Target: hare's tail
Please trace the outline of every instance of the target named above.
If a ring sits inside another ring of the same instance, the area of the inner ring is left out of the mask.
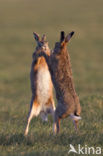
[[[75,114],[71,114],[70,116],[73,121],[73,123],[75,127],[76,133],[78,132],[78,121],[82,119],[81,118],[80,116]]]
[[[73,119],[71,120],[77,121],[83,119],[81,117],[77,115],[72,114],[69,116]]]

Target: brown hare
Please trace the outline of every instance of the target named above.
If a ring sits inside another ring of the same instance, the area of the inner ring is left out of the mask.
[[[51,75],[51,76],[56,93],[57,102],[57,106],[55,111],[54,124],[54,134],[58,133],[59,132],[60,124],[60,120],[69,116],[72,118],[76,129],[77,131],[78,120],[81,119],[80,115],[81,109],[80,105],[79,98],[76,93],[75,89],[72,75],[72,71],[71,67],[70,58],[67,48],[67,44],[71,38],[73,36],[74,32],[69,33],[65,38],[65,36],[64,32],[61,32],[61,35],[60,42],[57,42],[55,45],[54,51],[52,52],[50,56],[43,53],[40,54],[40,56],[44,56],[47,62]]]
[[[48,71],[48,66],[46,62],[44,57],[42,56],[38,56],[38,55],[41,51],[45,53],[48,56],[50,56],[50,50],[48,46],[48,41],[47,43],[46,38],[44,34],[42,38],[40,41],[40,36],[35,33],[33,33],[35,39],[37,43],[37,45],[36,49],[33,54],[33,59],[31,67],[30,77],[31,83],[32,96],[31,100],[30,109],[27,121],[27,125],[25,131],[25,137],[28,133],[29,127],[30,122],[32,118],[38,116],[40,114],[42,119],[46,121],[47,121],[47,114],[50,113],[54,116],[55,107],[53,97],[53,87],[49,70]]]

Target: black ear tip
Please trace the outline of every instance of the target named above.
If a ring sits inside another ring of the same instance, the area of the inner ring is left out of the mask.
[[[74,31],[72,31],[71,34],[72,37],[74,35]]]
[[[64,31],[61,31],[61,32],[62,37],[65,33]]]
[[[61,32],[60,42],[62,42],[65,38],[65,33],[66,32],[62,31]]]
[[[63,31],[61,31],[61,37],[64,38],[65,36],[65,32]]]

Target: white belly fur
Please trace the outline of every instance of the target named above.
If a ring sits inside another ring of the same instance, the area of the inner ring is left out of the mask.
[[[51,79],[50,74],[48,70],[44,68],[40,68],[38,71],[37,78],[37,93],[38,101],[40,105],[40,108],[38,108],[42,111],[45,111],[46,110],[46,106],[45,105],[48,100],[50,96],[50,91],[49,93],[50,88],[50,84],[49,86]]]

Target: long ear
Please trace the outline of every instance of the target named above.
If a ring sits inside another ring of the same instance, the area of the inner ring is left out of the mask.
[[[74,34],[74,31],[73,31],[67,35],[65,39],[65,42],[69,42],[69,41]]]
[[[41,41],[40,40],[40,38],[38,34],[34,32],[33,33],[34,37],[37,42]]]
[[[62,43],[64,41],[65,37],[65,32],[63,31],[61,31],[60,42]]]
[[[42,37],[41,41],[44,42],[46,41],[46,37],[45,33]]]

